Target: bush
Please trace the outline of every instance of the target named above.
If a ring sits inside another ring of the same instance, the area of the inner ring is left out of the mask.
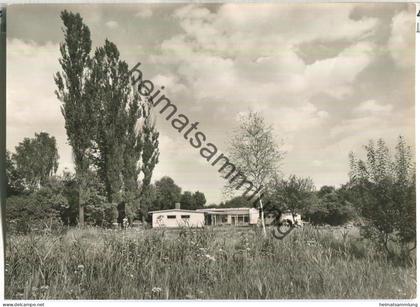
[[[118,214],[117,208],[116,204],[103,202],[105,203],[94,204],[90,204],[86,206],[85,215],[86,223],[93,226],[97,226],[109,228],[113,226],[111,225],[116,221]]]
[[[22,196],[13,196],[8,198],[6,204],[6,222],[8,231],[25,234],[34,231],[39,231],[47,229],[52,230],[58,229],[62,224],[60,211],[65,208],[66,202],[65,198],[60,195],[56,195],[47,189],[43,189],[38,192]]]

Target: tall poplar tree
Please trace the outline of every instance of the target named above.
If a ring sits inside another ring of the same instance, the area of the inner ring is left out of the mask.
[[[89,77],[91,61],[90,57],[91,45],[90,30],[83,22],[82,18],[77,12],[76,14],[64,10],[61,14],[61,18],[63,22],[64,42],[60,44],[61,57],[59,61],[63,72],[57,72],[54,79],[57,86],[56,94],[58,98],[62,103],[61,111],[65,119],[65,126],[69,143],[72,147],[78,188],[79,220],[80,225],[84,225],[84,194],[86,183],[86,175],[89,169],[90,162],[89,157],[90,153],[92,136],[95,131],[95,113],[93,101],[86,90],[86,84]]]
[[[75,14],[63,11],[61,15],[64,25],[65,40],[60,46],[62,58],[59,60],[63,71],[56,74],[55,79],[58,89],[56,93],[63,104],[62,108],[69,142],[73,149],[79,195],[79,222],[83,225],[84,199],[89,195],[88,178],[92,170],[96,170],[105,187],[107,202],[117,204],[120,212],[119,221],[131,211],[149,185],[154,168],[158,161],[158,133],[150,117],[151,103],[143,100],[132,86],[127,63],[120,59],[120,54],[116,45],[106,39],[104,46],[96,49],[94,55],[90,58],[91,44],[90,33],[79,14]],[[139,183],[139,174],[142,173],[142,184]]]
[[[97,132],[95,136],[95,141],[97,153],[95,161],[99,174],[105,185],[107,199],[111,203],[121,203],[123,195],[123,185],[122,170],[124,167],[124,156],[127,138],[127,126],[128,114],[127,109],[134,113],[133,117],[138,117],[137,103],[140,98],[135,94],[133,101],[129,103],[131,91],[129,86],[128,65],[119,58],[120,54],[115,44],[106,39],[104,46],[96,49],[92,65],[92,76],[89,86],[95,89],[94,102],[98,109],[97,116]]]

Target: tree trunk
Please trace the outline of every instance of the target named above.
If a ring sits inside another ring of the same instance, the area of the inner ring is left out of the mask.
[[[84,225],[84,206],[80,204],[79,205],[79,226],[83,227]]]
[[[79,190],[78,197],[79,213],[79,226],[82,227],[84,226],[84,204],[81,203],[80,190],[81,192],[80,182],[79,184]]]
[[[264,237],[266,237],[267,236],[265,224],[264,211],[263,206],[260,195],[259,193],[259,200],[261,212],[261,218],[263,230]]]

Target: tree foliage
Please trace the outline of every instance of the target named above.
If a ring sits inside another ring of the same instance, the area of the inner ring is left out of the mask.
[[[297,213],[301,214],[307,211],[310,206],[316,201],[314,197],[315,188],[311,179],[298,177],[296,175],[292,175],[287,179],[278,179],[271,189],[271,193],[269,199],[271,209],[282,212],[289,211],[295,214]]]
[[[342,225],[355,219],[356,217],[356,213],[353,204],[348,199],[346,191],[346,186],[336,190],[333,186],[323,186],[316,194],[317,198],[307,209],[304,215],[311,223],[316,224]]]
[[[92,74],[88,88],[92,87],[94,103],[96,107],[97,123],[97,128],[94,138],[96,146],[96,156],[95,163],[98,169],[98,173],[105,185],[106,193],[109,202],[114,202],[118,203],[122,201],[123,181],[121,174],[124,164],[124,156],[128,116],[127,109],[138,119],[139,98],[137,95],[129,106],[130,89],[129,84],[128,68],[127,64],[119,59],[119,52],[116,46],[106,39],[104,46],[96,49],[92,64]]]
[[[17,171],[15,162],[12,158],[12,154],[8,151],[6,151],[6,172],[7,188],[6,193],[7,191],[7,196],[11,196],[16,195],[23,194],[25,190],[24,182],[22,177]]]
[[[240,126],[233,136],[230,143],[229,157],[241,173],[257,188],[268,185],[273,178],[278,174],[279,163],[284,157],[285,152],[280,150],[273,134],[273,128],[266,123],[262,114],[250,111],[240,118]],[[234,180],[228,183],[227,188],[229,190],[236,189],[238,182]]]
[[[175,203],[180,202],[181,198],[181,188],[177,185],[175,183],[173,179],[166,176],[155,182],[155,190],[156,196],[155,200],[153,204],[153,210],[173,209],[175,207]]]
[[[399,243],[402,252],[407,253],[409,249],[408,245],[415,242],[415,170],[410,147],[406,143],[403,137],[399,137],[393,157],[390,151],[382,139],[377,140],[376,145],[372,140],[365,146],[366,160],[356,159],[354,154],[350,153],[350,183],[355,195],[354,200],[361,214],[368,224],[367,236],[374,239],[379,243],[389,252],[389,243],[393,241]]]
[[[182,193],[180,200],[181,208],[184,209],[194,210],[198,209],[203,208],[206,202],[206,199],[204,193],[197,191],[193,193],[189,191],[186,191]]]
[[[55,137],[51,136],[48,133],[43,132],[39,133],[35,133],[35,138],[26,138],[15,147],[15,153],[12,154],[12,162],[10,159],[8,163],[10,180],[11,185],[12,181],[16,185],[22,183],[26,190],[33,191],[46,184],[49,177],[56,173],[58,166],[58,154]],[[19,189],[21,188],[15,185],[14,189]]]
[[[141,192],[147,190],[155,166],[158,162],[158,133],[150,116],[150,103],[142,100],[131,84],[127,62],[121,60],[117,46],[106,39],[104,45],[96,48],[93,56],[90,55],[91,47],[90,31],[79,14],[64,11],[60,14],[64,25],[64,41],[60,46],[62,72],[58,72],[55,77],[57,88],[56,94],[62,103],[62,112],[65,119],[65,125],[69,142],[73,149],[78,190],[79,222],[83,224],[84,208],[88,201],[87,191],[89,172],[95,169],[104,185],[107,203],[119,204],[120,219],[127,215],[131,216],[140,203]],[[139,174],[142,173],[142,184],[139,184]]]
[[[59,60],[63,72],[57,72],[54,79],[57,86],[56,94],[58,98],[62,103],[61,110],[65,120],[65,125],[67,136],[69,143],[72,147],[75,166],[78,189],[79,222],[82,226],[84,222],[84,188],[87,182],[85,177],[90,165],[90,157],[92,145],[92,136],[95,132],[96,124],[94,99],[92,99],[92,91],[87,89],[87,85],[90,75],[91,60],[90,55],[92,42],[91,41],[89,28],[84,24],[81,16],[65,10],[61,13],[61,18],[63,22],[64,41],[60,45],[61,58]]]
[[[50,178],[48,182],[38,190],[30,194],[12,196],[7,198],[6,215],[7,227],[9,231],[20,233],[28,233],[33,231],[52,230],[56,229],[62,225],[62,221],[63,213],[68,205],[66,197],[64,196],[62,187],[56,178]]]

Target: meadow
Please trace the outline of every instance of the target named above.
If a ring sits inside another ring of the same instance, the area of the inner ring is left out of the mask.
[[[168,230],[143,229],[111,230],[96,228],[74,228],[55,233],[20,235],[8,235],[6,249],[5,295],[6,299],[303,299],[357,299],[414,298],[416,294],[416,272],[414,264],[405,265],[389,260],[370,242],[349,231],[335,231],[306,226],[292,232],[282,240],[275,239],[270,235],[264,240],[259,228],[219,228]]]

